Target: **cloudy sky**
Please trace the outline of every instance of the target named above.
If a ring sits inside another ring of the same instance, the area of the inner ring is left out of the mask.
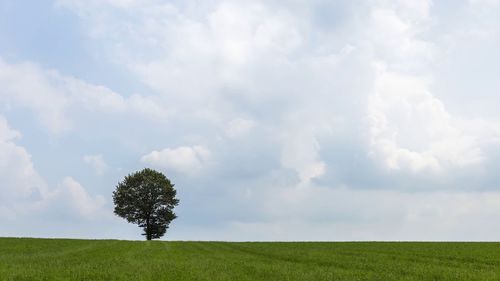
[[[500,56],[500,0],[359,0],[175,1],[145,0],[1,0],[0,9],[0,236],[142,239],[140,229],[113,215],[112,190],[126,174],[149,166],[165,173],[175,184],[181,204],[165,239],[195,240],[500,240]]]

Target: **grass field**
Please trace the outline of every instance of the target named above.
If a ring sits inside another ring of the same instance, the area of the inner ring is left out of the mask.
[[[429,243],[367,242],[337,243],[333,242],[289,243],[166,242],[155,241],[151,242],[100,240],[30,239],[0,238],[0,280],[164,280],[377,280],[500,280],[500,243]]]

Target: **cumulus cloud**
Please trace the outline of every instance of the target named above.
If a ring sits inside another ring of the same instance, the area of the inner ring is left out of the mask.
[[[97,8],[94,4],[83,5],[76,1],[65,1],[62,5],[83,14],[82,18],[87,21],[93,30],[106,30],[96,38],[107,41],[108,35],[115,32],[120,35],[120,41],[149,50],[151,55],[137,56],[136,49],[124,47],[119,50],[113,48],[108,50],[110,56],[117,60],[138,77],[141,81],[172,101],[180,111],[190,110],[220,112],[219,101],[224,93],[219,89],[226,85],[248,83],[248,75],[255,70],[251,66],[262,59],[282,63],[283,57],[289,55],[300,46],[301,40],[297,22],[286,10],[274,11],[262,3],[221,2],[203,12],[206,16],[197,16],[195,11],[176,9],[164,9],[164,5],[157,3],[150,3],[125,12],[131,14],[132,18],[128,30],[124,30],[115,25],[117,18],[112,9],[101,7],[105,16],[101,19],[109,24],[109,30],[96,22],[92,15],[86,13]],[[196,76],[196,83],[192,83],[192,78]]]
[[[23,108],[28,108],[36,113],[40,121],[50,132],[60,133],[73,128],[72,117],[76,111],[83,110],[87,112],[116,113],[134,113],[139,116],[158,121],[164,121],[170,113],[159,101],[144,96],[136,95],[124,97],[103,86],[90,84],[70,76],[62,75],[54,70],[44,69],[35,64],[26,62],[24,63],[10,64],[0,58],[0,81],[4,86],[0,91],[0,103]]]
[[[106,201],[102,195],[92,196],[88,194],[88,193],[82,185],[74,179],[70,177],[66,177],[58,187],[51,192],[50,196],[47,200],[52,204],[62,204],[66,209],[74,210],[77,215],[89,218],[109,217],[110,215],[109,210],[105,209],[104,206]]]
[[[20,133],[10,128],[5,118],[0,116],[0,189],[2,194],[0,201],[2,208],[5,212],[1,217],[8,219],[12,219],[16,217],[30,215],[31,211],[42,212],[47,212],[59,208],[64,208],[75,211],[76,217],[82,216],[85,217],[95,215],[104,206],[104,198],[99,195],[95,197],[90,196],[87,192],[77,181],[70,177],[66,177],[60,185],[55,188],[51,188],[41,176],[35,168],[30,155],[25,148],[16,144],[15,141],[21,137]]]
[[[182,146],[172,149],[168,148],[158,151],[153,151],[146,155],[142,156],[141,161],[143,162],[167,171],[172,171],[184,174],[191,174],[196,173],[203,169],[210,162],[210,151],[202,146],[196,145],[194,146]]]
[[[83,158],[84,162],[90,166],[95,172],[95,173],[99,175],[103,175],[108,169],[108,166],[104,160],[103,156],[100,154],[96,155],[85,155]]]
[[[16,144],[16,140],[21,139],[21,134],[17,131],[11,129],[4,117],[0,116],[0,183],[1,196],[0,201],[5,208],[8,208],[36,193],[40,196],[46,195],[47,191],[47,185],[35,169],[30,155],[25,148]]]
[[[0,97],[0,101],[5,104],[20,105],[36,111],[41,123],[53,132],[60,132],[70,127],[70,122],[64,116],[68,102],[67,98],[51,86],[50,82],[50,78],[45,77],[39,70],[28,63],[20,64],[13,66],[0,59],[0,80],[3,85]]]
[[[381,66],[375,80],[375,94],[369,98],[368,111],[370,123],[371,144],[375,152],[375,156],[391,169],[408,169],[416,172],[424,170],[433,171],[442,171],[450,167],[471,165],[480,163],[483,157],[480,146],[474,135],[470,135],[454,125],[451,115],[446,110],[442,102],[433,96],[428,90],[426,81],[422,78],[389,72]]]
[[[366,239],[385,237],[412,237],[413,224],[423,227],[434,227],[446,235],[448,229],[459,230],[466,226],[437,226],[439,220],[458,221],[473,213],[478,219],[498,212],[492,205],[484,212],[460,209],[452,200],[471,206],[488,205],[486,196],[497,197],[496,193],[448,191],[465,187],[481,190],[481,172],[492,156],[485,152],[496,145],[499,130],[492,119],[477,112],[472,118],[453,102],[456,91],[449,88],[466,80],[456,81],[437,72],[448,60],[456,62],[464,51],[450,52],[467,41],[456,34],[453,16],[441,12],[443,4],[432,1],[397,1],[338,1],[331,7],[320,1],[286,3],[278,1],[245,3],[237,1],[216,1],[206,5],[176,4],[162,5],[153,1],[135,8],[106,4],[97,18],[88,12],[96,8],[95,3],[86,4],[79,1],[65,1],[63,6],[75,10],[88,27],[90,37],[105,46],[99,50],[127,69],[159,96],[171,101],[177,109],[174,115],[182,124],[175,128],[183,133],[178,140],[200,143],[200,147],[210,147],[209,157],[194,145],[153,151],[141,157],[141,161],[159,168],[188,174],[205,167],[208,160],[221,164],[212,168],[228,181],[217,180],[218,196],[238,203],[234,218],[225,218],[223,210],[206,207],[230,222],[225,230],[241,233],[253,228],[261,229],[262,238],[276,230],[276,237],[286,237],[293,227],[316,229],[321,233]],[[480,34],[489,26],[488,36],[495,36],[488,21],[482,25],[470,24],[470,34]],[[477,14],[471,13],[459,17],[466,25],[476,21]],[[455,208],[457,213],[446,215],[439,209],[444,205]],[[410,183],[423,186],[412,189],[415,193],[403,192]],[[471,1],[463,4],[466,9],[475,2],[492,1]],[[297,216],[297,222],[286,221],[289,216]],[[253,221],[247,223],[248,214],[253,214]],[[216,133],[222,127],[225,138]],[[223,170],[223,163],[235,163]],[[196,201],[197,193],[187,197]],[[397,202],[391,207],[384,207],[389,202]],[[302,237],[311,237],[311,233],[304,233]],[[459,186],[456,179],[465,179]],[[483,100],[491,101],[492,94]]]
[[[498,158],[498,81],[494,74],[498,72],[498,16],[492,0],[470,0],[449,7],[445,2],[400,0],[350,1],[243,1],[177,2],[118,0],[95,1],[59,0],[56,8],[73,10],[80,20],[93,55],[127,72],[147,95],[137,94],[124,96],[103,85],[95,85],[31,62],[17,63],[0,62],[0,103],[6,108],[23,108],[33,112],[41,124],[52,132],[79,132],[82,116],[98,118],[99,122],[112,122],[113,130],[91,127],[85,133],[99,140],[99,144],[80,141],[82,146],[96,146],[107,142],[110,136],[127,144],[106,150],[106,159],[134,159],[165,171],[183,174],[177,187],[183,186],[183,203],[178,212],[184,219],[171,233],[178,239],[348,239],[443,239],[492,238],[468,231],[498,215],[495,174]],[[96,214],[103,203],[71,178],[66,178],[53,197],[80,201],[74,204],[81,214]],[[89,155],[83,160],[100,172],[106,164],[99,155]],[[14,145],[19,134],[10,129],[5,131],[3,146]],[[17,144],[18,154],[29,167],[29,156]],[[220,231],[202,224],[213,221]],[[497,232],[497,225],[491,225],[491,233]],[[420,229],[435,229],[432,234]],[[208,191],[201,187],[214,186]]]
[[[283,148],[281,161],[284,167],[292,169],[298,174],[299,178],[302,183],[307,183],[311,180],[322,175],[325,171],[325,163],[318,159],[319,155],[319,144],[311,133],[300,133],[288,136],[290,137]]]
[[[443,102],[431,92],[430,85],[436,82],[432,78],[433,60],[440,51],[434,42],[422,39],[421,34],[428,29],[429,16],[432,5],[431,1],[421,1],[416,13],[412,17],[405,16],[410,11],[415,11],[414,1],[400,1],[398,6],[381,5],[372,9],[372,18],[373,24],[370,30],[375,36],[372,41],[376,51],[372,60],[374,72],[373,94],[367,97],[367,112],[370,129],[370,144],[375,157],[390,169],[398,170],[443,172],[454,168],[480,164],[483,160],[482,143],[478,139],[489,133],[485,131],[479,133],[467,130],[467,121],[450,113]]]
[[[18,200],[11,209],[6,209],[4,204],[0,208],[4,212],[0,216],[0,221],[5,226],[0,231],[1,236],[46,237],[84,237],[93,238],[106,236],[107,231],[115,227],[113,223],[116,223],[111,212],[106,205],[106,201],[102,195],[92,196],[81,184],[71,177],[66,177],[56,186],[49,188],[44,196],[40,197],[32,196],[22,201]],[[117,234],[107,237],[117,237]]]

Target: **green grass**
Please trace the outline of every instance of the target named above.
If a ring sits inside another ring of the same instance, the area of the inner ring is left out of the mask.
[[[330,242],[292,243],[237,243],[215,242],[150,242],[102,240],[30,239],[0,238],[0,280],[148,280],[332,280],[500,280],[500,243],[433,243],[363,242],[341,243]]]

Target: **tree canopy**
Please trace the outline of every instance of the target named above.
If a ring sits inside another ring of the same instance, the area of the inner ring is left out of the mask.
[[[113,194],[113,199],[115,206],[114,213],[119,216],[126,219],[130,223],[136,224],[144,230],[143,234],[148,240],[161,238],[166,232],[171,221],[177,217],[173,211],[174,207],[178,205],[179,201],[176,197],[176,192],[174,186],[166,176],[159,172],[148,168],[146,168],[140,171],[127,175],[123,181],[119,182]]]

